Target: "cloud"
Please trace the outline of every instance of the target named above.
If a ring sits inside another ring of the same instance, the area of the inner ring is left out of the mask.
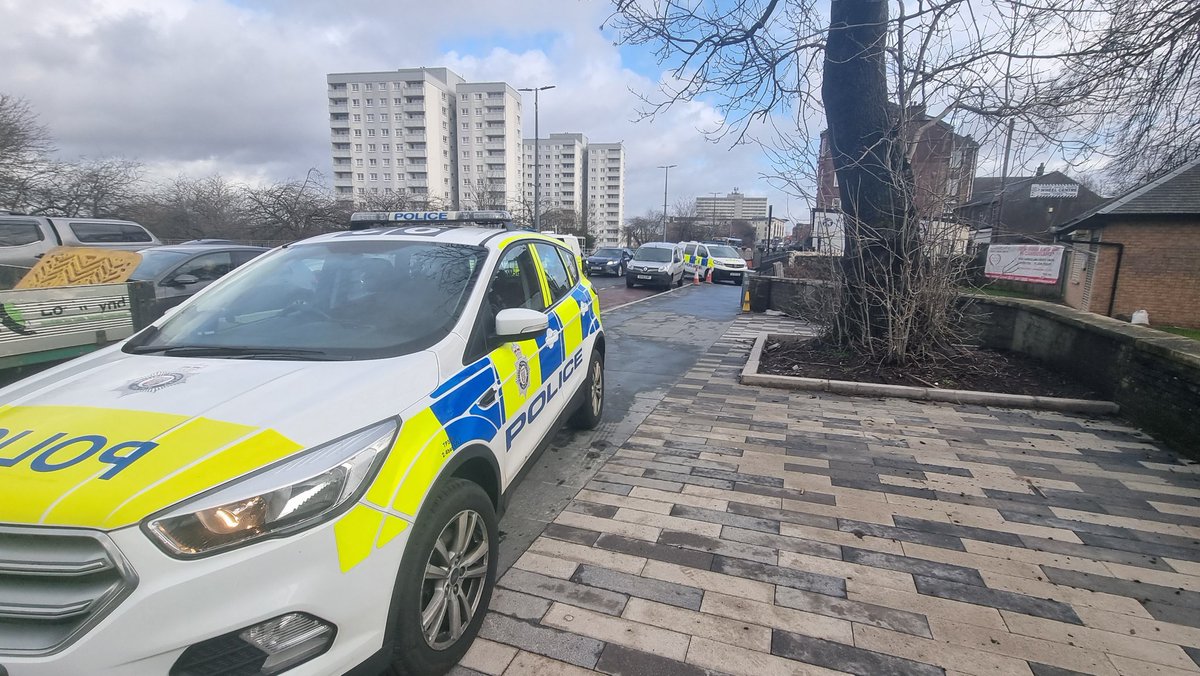
[[[325,73],[445,65],[471,80],[503,80],[515,86],[556,84],[540,98],[541,132],[583,132],[594,142],[624,141],[626,148],[626,218],[662,206],[663,164],[672,164],[669,201],[733,189],[772,196],[779,214],[784,200],[759,177],[767,167],[758,149],[709,143],[702,133],[720,123],[720,112],[705,102],[681,103],[651,121],[636,121],[639,92],[654,93],[663,74],[647,71],[644,53],[628,60],[597,27],[606,19],[607,3],[539,0],[514,4],[477,0],[436,3],[178,0],[57,0],[53,2],[0,4],[0,91],[27,98],[53,133],[63,157],[120,155],[141,160],[158,176],[219,172],[228,176],[264,180],[303,176],[311,166],[328,173],[330,161]],[[532,136],[533,115],[525,114],[526,136]]]

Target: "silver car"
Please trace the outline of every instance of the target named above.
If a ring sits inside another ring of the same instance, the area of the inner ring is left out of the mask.
[[[229,272],[269,250],[268,248],[238,245],[185,244],[180,245],[156,247],[140,251],[143,260],[131,275],[130,279],[153,282],[155,291],[154,317],[177,305]]]

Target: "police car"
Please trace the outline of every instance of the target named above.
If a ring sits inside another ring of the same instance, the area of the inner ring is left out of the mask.
[[[737,250],[728,245],[710,242],[692,242],[683,243],[685,273],[689,276],[697,275],[705,277],[711,272],[713,282],[729,280],[741,285],[747,269],[745,261]]]
[[[406,212],[356,215],[353,229],[277,248],[228,275],[130,339],[0,390],[0,673],[8,676],[245,674],[444,673],[462,657],[479,629],[491,595],[499,545],[497,522],[515,481],[563,421],[591,429],[602,417],[605,342],[597,298],[574,253],[549,236],[501,227],[452,227],[466,222],[505,225],[507,213]]]

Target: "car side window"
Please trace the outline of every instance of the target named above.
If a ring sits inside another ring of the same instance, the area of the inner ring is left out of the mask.
[[[237,268],[262,254],[258,251],[250,251],[241,250],[231,252],[233,268]]]
[[[688,244],[684,251],[685,255],[690,256],[694,254],[696,250],[696,246],[693,244]]]
[[[547,306],[542,291],[535,262],[527,244],[520,244],[508,250],[502,257],[489,287],[487,296],[493,315],[504,309],[521,308],[543,311]]]
[[[228,273],[232,268],[231,256],[229,252],[215,252],[199,256],[183,264],[172,273],[168,279],[174,278],[183,275],[192,275],[202,282],[211,282]]]
[[[36,221],[6,221],[0,224],[0,246],[20,246],[34,243],[43,240],[42,230]]]
[[[570,252],[560,248],[556,248],[557,252],[562,260],[568,275],[572,289],[578,282],[579,278],[579,274],[574,255]]]
[[[558,247],[547,243],[538,242],[534,246],[546,276],[551,295],[550,304],[556,303],[568,293],[573,285],[570,281],[570,277],[558,253]]]
[[[87,223],[73,222],[68,225],[76,238],[80,243],[137,243],[154,241],[149,233],[139,225],[122,223]]]
[[[703,245],[698,245],[696,251],[696,253],[702,258],[708,258],[709,254],[707,247]]]

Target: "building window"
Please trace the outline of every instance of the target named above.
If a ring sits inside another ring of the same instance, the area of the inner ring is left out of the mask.
[[[358,98],[355,98],[351,99],[351,105],[357,108],[360,104],[360,100]]]
[[[374,144],[367,144],[367,148],[368,152],[375,152],[376,150],[376,145]]]
[[[361,114],[354,114],[353,116],[354,122],[361,122],[362,118]]]
[[[391,146],[390,148],[390,144],[382,144],[381,149],[384,152],[390,152]],[[382,130],[385,131],[387,130]]]
[[[365,107],[369,107],[373,106],[373,99],[367,98],[369,99],[365,99]]]
[[[373,158],[368,161],[369,166],[373,167],[377,166],[377,160]]]
[[[357,160],[356,158],[356,166],[361,167],[364,165],[364,161],[362,158],[358,158]]]
[[[350,84],[351,91],[359,91],[359,84],[355,83]]]
[[[368,129],[367,132],[367,136],[372,137],[376,136],[376,130],[374,129]]]
[[[384,172],[383,177],[385,181],[390,181],[391,179],[391,174],[389,173],[385,173]]]
[[[391,160],[390,158],[386,158],[382,160],[383,166],[387,167],[391,165]]]
[[[354,129],[353,132],[355,137],[361,137],[362,135],[362,130],[360,129]]]
[[[366,83],[365,82],[364,87],[366,91],[370,91],[374,88],[373,87],[372,83]]]
[[[363,148],[362,144],[355,144],[354,148],[356,152],[362,152]]]
[[[379,117],[381,122],[388,122],[389,120],[389,115],[387,114],[381,114]]]
[[[362,173],[358,173],[356,174],[357,180],[361,181],[364,180],[364,174]]]
[[[378,174],[376,173],[370,173],[370,181],[377,181],[378,179]]]
[[[402,99],[398,98],[393,98],[392,101],[393,105],[398,106],[402,105]]]

